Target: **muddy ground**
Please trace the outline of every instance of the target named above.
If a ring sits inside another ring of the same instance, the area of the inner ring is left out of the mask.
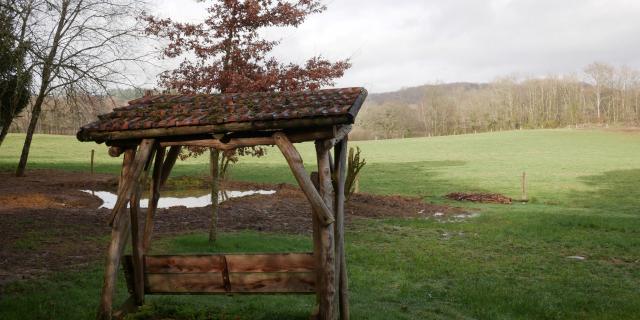
[[[35,277],[55,271],[78,269],[103,257],[110,229],[107,225],[108,209],[98,209],[102,203],[100,199],[79,190],[84,189],[115,191],[118,182],[114,175],[78,173],[48,170],[32,170],[26,178],[15,178],[11,173],[0,173],[0,290],[4,284],[15,280]],[[257,195],[232,199],[222,203],[219,215],[219,228],[224,231],[239,230],[251,230],[300,234],[309,233],[311,228],[310,207],[302,193],[294,186],[283,184],[278,185],[230,182],[225,185],[228,190],[253,190],[257,189],[276,190],[275,195]],[[417,198],[355,194],[346,205],[346,228],[354,219],[396,217],[426,217],[435,216],[442,218],[453,215],[465,214],[464,209],[428,204]],[[167,209],[159,209],[156,219],[154,236],[160,237],[180,233],[207,230],[210,206],[201,208],[174,207]],[[207,185],[204,180],[199,185]]]

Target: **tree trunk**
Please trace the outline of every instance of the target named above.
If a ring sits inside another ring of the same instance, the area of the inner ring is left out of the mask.
[[[10,126],[11,125],[4,125],[0,133],[0,145],[1,147],[8,133]]]
[[[218,203],[219,183],[219,178],[220,174],[219,169],[219,158],[220,152],[214,148],[210,148],[210,161],[211,183],[211,218],[209,232],[209,242],[212,243],[216,241],[217,235],[217,224],[219,207]]]
[[[17,170],[16,171],[16,176],[20,177],[24,176],[31,143],[33,136],[40,114],[42,105],[51,81],[51,76],[53,72],[54,62],[61,39],[63,35],[64,29],[66,22],[70,2],[63,2],[61,9],[59,18],[49,53],[43,63],[41,79],[41,84],[37,99],[32,109],[32,114],[26,136]]]
[[[25,172],[29,153],[32,140],[40,114],[43,101],[44,101],[44,90],[41,91],[33,107],[31,117],[27,131],[19,163],[16,172],[16,177],[23,177]]]

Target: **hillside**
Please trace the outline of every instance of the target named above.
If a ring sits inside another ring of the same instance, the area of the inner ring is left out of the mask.
[[[379,93],[370,93],[367,99],[367,103],[372,106],[395,102],[408,105],[414,105],[419,103],[424,97],[426,92],[435,90],[439,90],[445,94],[457,91],[469,91],[487,87],[489,84],[481,83],[474,83],[460,82],[458,83],[428,84],[412,87],[408,87],[395,91]]]

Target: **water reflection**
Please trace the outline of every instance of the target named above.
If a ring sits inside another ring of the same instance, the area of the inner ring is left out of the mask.
[[[197,197],[161,197],[158,204],[158,208],[168,208],[178,206],[184,206],[188,208],[203,207],[211,204],[211,193]],[[80,190],[98,197],[104,202],[100,208],[112,209],[115,205],[117,198],[114,193],[106,191],[102,191]],[[265,195],[270,195],[275,193],[277,191],[271,190],[251,190],[247,191],[226,191],[226,199],[235,198],[258,194]],[[140,200],[140,205],[143,209],[148,207],[148,199],[145,198]],[[221,192],[219,195],[219,203],[223,202],[223,196]]]

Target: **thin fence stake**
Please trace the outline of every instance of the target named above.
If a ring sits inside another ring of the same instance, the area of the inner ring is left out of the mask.
[[[92,176],[94,173],[94,160],[95,150],[93,149],[92,148],[91,153],[90,170]]]

